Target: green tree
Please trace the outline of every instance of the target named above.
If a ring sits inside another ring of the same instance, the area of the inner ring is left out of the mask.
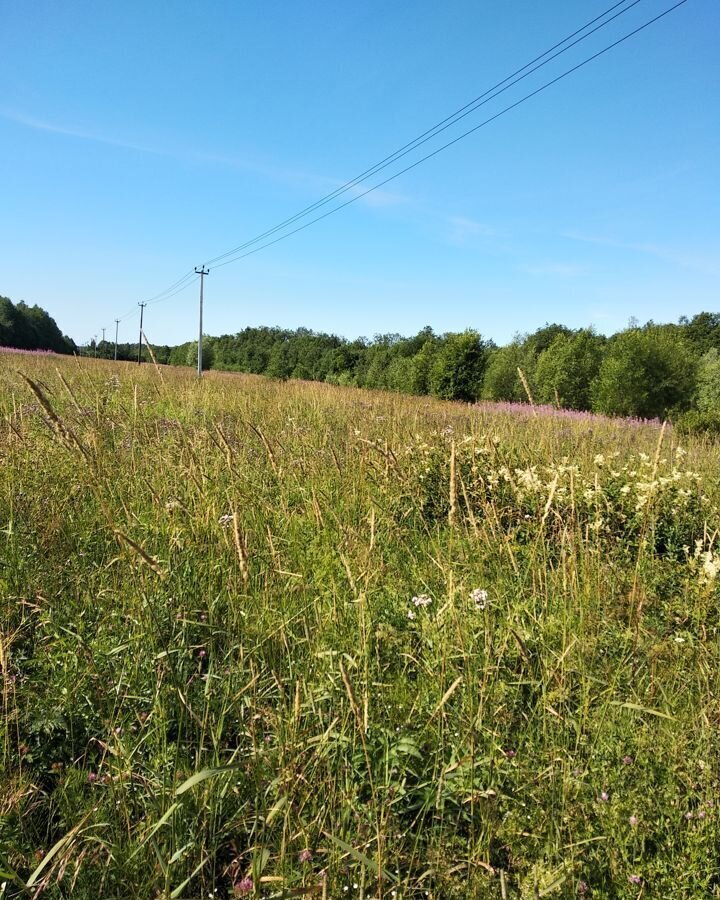
[[[670,413],[684,410],[690,406],[696,388],[697,359],[677,328],[651,325],[641,329],[631,329],[617,334],[609,341],[606,353],[592,391],[594,409],[601,413],[648,418],[664,418]]]
[[[473,330],[467,330],[462,333],[445,335],[440,344],[434,357],[429,375],[429,385],[432,395],[444,399],[472,402],[479,398],[488,355],[488,346],[479,333]]]
[[[482,387],[482,395],[484,399],[494,401],[505,401],[518,402],[527,401],[527,395],[518,374],[518,368],[526,369],[527,357],[522,345],[516,340],[511,343],[492,351],[488,360]]]
[[[558,333],[550,345],[539,356],[534,375],[536,398],[539,402],[550,403],[558,402],[562,407],[579,410],[588,410],[591,406],[591,387],[600,370],[605,339],[598,336],[590,329],[584,329],[575,333],[564,332]]]
[[[680,320],[680,326],[689,344],[691,344],[701,356],[705,354],[714,347],[720,349],[720,313],[701,312],[689,320],[683,316]]]
[[[701,359],[698,372],[697,407],[701,412],[710,413],[720,413],[720,352],[713,346]]]

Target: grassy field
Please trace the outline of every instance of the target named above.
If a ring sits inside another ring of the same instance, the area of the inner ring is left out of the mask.
[[[682,441],[661,426],[459,404],[211,372],[198,383],[192,371],[0,353],[0,657],[3,709],[0,757],[0,897],[97,898],[319,897],[334,898],[703,898],[720,896],[719,586],[720,454],[717,446]]]

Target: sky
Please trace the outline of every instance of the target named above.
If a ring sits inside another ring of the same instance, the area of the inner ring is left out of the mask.
[[[118,317],[120,341],[137,339],[140,302],[154,299],[188,272],[284,221],[365,171],[614,5],[613,0],[505,0],[502,4],[464,0],[365,1],[177,0],[107,2],[36,0],[32,4],[6,0],[0,9],[0,294],[42,306],[78,344],[113,334]],[[716,0],[689,0],[659,21],[366,197],[359,193],[492,116],[673,5],[676,0],[624,0],[618,18],[370,180],[318,211],[324,212],[355,196],[348,207],[246,258],[209,270],[204,289],[204,333],[219,336],[257,325],[303,326],[352,338],[383,333],[413,334],[428,324],[438,333],[473,328],[500,344],[551,321],[610,333],[626,326],[630,317],[661,322],[720,308],[720,7]],[[199,285],[194,277],[179,294],[151,301],[145,310],[145,331],[151,343],[175,344],[197,337]]]

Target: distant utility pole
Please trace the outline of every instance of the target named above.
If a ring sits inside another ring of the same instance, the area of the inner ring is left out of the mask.
[[[93,338],[94,357],[96,358],[97,356],[97,336],[96,334]]]
[[[104,327],[100,330],[102,330],[102,342],[104,345],[105,341],[105,333],[106,329]]]
[[[203,296],[204,278],[210,271],[203,266],[194,268],[195,273],[200,275],[200,292],[199,315],[199,329],[198,346],[197,369],[198,377],[202,378],[202,352],[203,306]]]
[[[142,337],[143,331],[143,315],[144,309],[147,304],[141,302],[137,304],[141,308],[140,319],[140,327],[138,347],[138,364],[142,363],[141,362]]]
[[[119,319],[115,319],[116,328],[115,341],[114,356],[114,360],[117,361],[118,343],[118,337]]]

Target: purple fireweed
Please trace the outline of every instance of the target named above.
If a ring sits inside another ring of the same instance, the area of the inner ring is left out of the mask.
[[[638,426],[649,425],[662,426],[660,419],[646,419],[635,417],[611,417],[592,412],[560,408],[549,405],[532,405],[526,403],[503,401],[494,402],[488,401],[481,401],[475,404],[475,408],[483,412],[494,413],[508,413],[516,416],[528,418],[537,416],[547,418],[558,418],[595,423],[616,424]]]
[[[0,352],[14,354],[22,354],[38,356],[58,356],[58,354],[50,350],[40,350],[42,349],[32,350],[19,348],[0,346]]]

